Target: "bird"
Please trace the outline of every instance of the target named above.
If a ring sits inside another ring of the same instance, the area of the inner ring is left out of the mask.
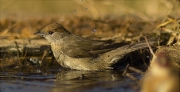
[[[180,73],[180,46],[162,46],[157,49],[155,54],[154,54],[149,67],[145,74],[141,80],[140,84],[141,86],[141,92],[180,92]]]
[[[97,40],[90,39],[81,37],[70,32],[64,28],[61,24],[57,23],[53,23],[48,25],[40,31],[38,31],[35,33],[33,34],[44,37],[49,43],[51,47],[53,54],[57,61],[62,67],[78,70],[99,70],[112,69],[112,67],[111,66],[116,63],[121,59],[127,54],[131,52],[135,51],[139,49],[146,48],[147,46],[146,42],[142,41],[139,42],[134,44],[128,45],[130,44],[115,43],[111,41]],[[152,45],[153,43],[153,41],[149,43]]]

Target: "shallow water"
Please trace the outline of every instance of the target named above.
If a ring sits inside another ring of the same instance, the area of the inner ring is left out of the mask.
[[[106,70],[108,71],[79,71],[71,70],[51,69],[46,69],[48,70],[42,72],[41,68],[30,72],[23,72],[16,69],[15,70],[11,69],[12,70],[4,70],[0,72],[0,92],[137,92],[138,87],[136,82],[128,78],[122,76],[122,72],[120,71]],[[135,74],[134,74],[137,78],[139,76]]]

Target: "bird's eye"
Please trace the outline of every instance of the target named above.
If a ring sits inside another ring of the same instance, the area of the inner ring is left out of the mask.
[[[47,33],[52,34],[55,32],[50,31]]]

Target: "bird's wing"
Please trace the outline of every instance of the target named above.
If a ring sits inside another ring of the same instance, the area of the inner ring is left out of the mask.
[[[70,46],[66,46],[68,47],[63,47],[62,52],[68,56],[70,57],[77,58],[90,57],[94,56],[93,55],[87,51],[82,49],[77,48],[79,47]]]
[[[111,42],[107,41],[90,40],[87,39],[77,38],[73,38],[73,39],[68,41],[68,44],[65,44],[62,49],[63,53],[71,57],[77,58],[80,57],[78,58],[87,57],[94,57],[98,55],[99,54],[104,53],[108,51],[112,50],[120,46],[122,46],[122,43],[115,44]]]
[[[103,43],[102,42],[98,42],[84,41],[76,40],[74,41],[69,41],[68,44],[64,44],[62,50],[63,53],[71,57],[76,58],[88,57],[92,57],[97,56],[98,53],[97,52],[95,53],[91,53],[91,51],[93,51],[95,49],[103,47]]]

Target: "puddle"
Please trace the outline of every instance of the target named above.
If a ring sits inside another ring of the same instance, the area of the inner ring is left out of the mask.
[[[23,72],[19,72],[16,70],[11,69],[13,70],[1,71],[0,74],[0,92],[138,92],[137,89],[138,88],[136,83],[130,79],[122,76],[122,72],[120,71],[113,71],[109,70],[105,71],[81,71],[69,70],[53,69],[49,69],[45,71],[49,73],[42,72],[44,73],[34,72],[36,71],[29,73]]]

